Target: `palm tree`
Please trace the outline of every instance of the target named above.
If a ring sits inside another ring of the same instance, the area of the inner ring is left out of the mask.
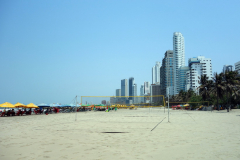
[[[186,101],[189,101],[192,96],[196,95],[194,91],[191,89],[189,89],[186,93]]]
[[[181,89],[178,95],[178,97],[179,101],[184,102],[186,101],[186,98],[187,92],[186,92],[182,90]]]
[[[199,89],[199,93],[202,97],[202,98],[205,102],[206,100],[209,96],[209,88],[210,90],[209,86],[210,88],[208,78],[206,75],[201,75],[200,80],[197,82],[201,85],[197,88]]]
[[[220,110],[219,105],[219,98],[223,98],[223,93],[224,95],[225,88],[223,80],[223,75],[222,73],[218,74],[215,72],[214,74],[213,81],[213,85],[211,90],[211,94],[212,92],[215,96],[216,94],[217,99],[217,103],[218,111]]]
[[[229,71],[231,72],[227,72],[223,73],[224,82],[225,88],[227,94],[227,98],[228,100],[227,102],[230,106],[231,104],[231,99],[232,95],[238,95],[239,91],[238,93],[239,89],[239,81],[237,76],[238,74],[238,72],[234,71]],[[229,101],[230,99],[230,103]]]

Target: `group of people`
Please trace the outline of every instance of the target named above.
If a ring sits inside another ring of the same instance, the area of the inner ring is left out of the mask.
[[[36,114],[42,114],[43,112],[43,110],[41,109],[34,109],[33,111],[31,107],[28,111],[25,107],[25,109],[19,109],[16,111],[13,109],[5,111],[7,110],[5,108],[2,112],[1,110],[0,113],[1,117],[8,116],[18,116],[22,115],[21,116],[25,114],[26,115],[31,115],[34,110],[35,115]]]
[[[23,109],[25,110],[18,109],[16,113],[14,109],[9,110],[5,111],[7,110],[5,108],[1,113],[2,118],[4,116],[17,116],[22,115],[20,116],[24,115],[22,114],[31,115],[32,109],[30,108],[29,110]]]

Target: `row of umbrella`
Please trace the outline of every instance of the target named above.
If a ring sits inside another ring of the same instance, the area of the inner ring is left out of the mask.
[[[28,104],[29,105],[25,105],[21,103],[19,103],[19,102],[14,105],[8,102],[4,102],[6,103],[0,104],[0,107],[9,108],[22,108],[20,107],[27,108],[39,108],[39,107],[32,103]]]

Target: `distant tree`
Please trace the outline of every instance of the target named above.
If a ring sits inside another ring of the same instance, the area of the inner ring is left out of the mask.
[[[216,95],[217,99],[217,106],[218,110],[220,110],[219,105],[219,98],[223,98],[224,93],[225,89],[223,78],[223,74],[221,72],[220,74],[214,73],[213,81],[213,85],[211,89],[211,93],[215,95]]]

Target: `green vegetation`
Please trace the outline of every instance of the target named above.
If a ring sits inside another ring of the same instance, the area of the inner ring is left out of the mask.
[[[230,106],[232,107],[236,106],[240,104],[240,77],[237,72],[234,71],[223,73],[218,74],[214,72],[214,76],[211,81],[207,79],[209,78],[205,75],[201,75],[203,76],[199,77],[199,82],[200,86],[198,88],[199,92],[199,96],[193,91],[191,89],[186,92],[181,90],[178,95],[172,96],[170,98],[170,102],[193,102],[208,101],[210,106],[211,105],[215,105],[219,111],[219,105],[226,107]],[[198,104],[196,103],[190,103],[193,108],[196,108]],[[207,102],[204,102],[200,105],[207,105]]]

